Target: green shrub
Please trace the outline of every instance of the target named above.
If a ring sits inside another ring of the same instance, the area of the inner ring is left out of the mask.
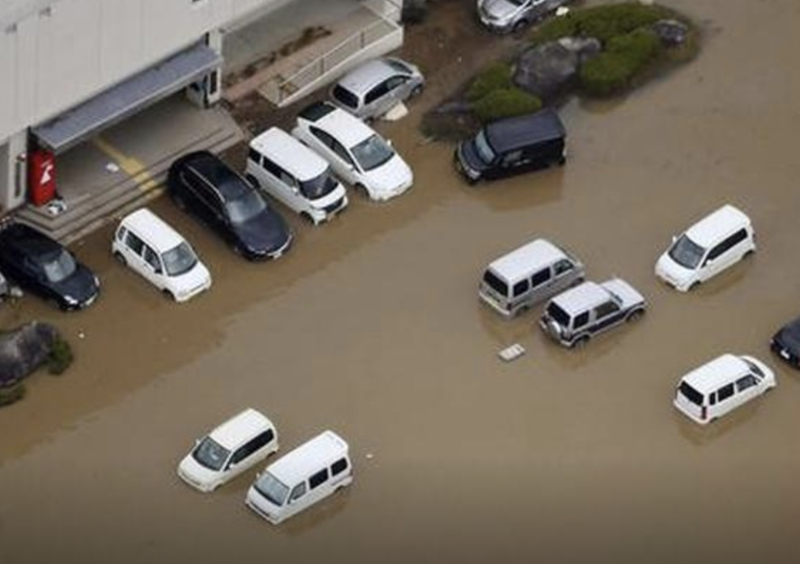
[[[61,338],[57,338],[54,343],[47,359],[47,365],[49,373],[55,375],[61,375],[70,366],[74,359],[71,348],[67,341]]]
[[[513,87],[511,64],[501,62],[496,63],[480,72],[472,81],[466,93],[466,99],[472,103],[476,103],[487,95],[497,90],[505,90]]]
[[[474,111],[481,121],[485,123],[493,120],[536,112],[543,106],[539,98],[519,88],[514,87],[506,89],[496,90],[481,98],[474,106]]]
[[[567,36],[593,37],[599,39],[604,45],[616,36],[628,34],[637,29],[651,25],[661,19],[677,17],[674,11],[657,5],[645,5],[638,2],[625,2],[621,3],[597,6],[574,10],[565,16],[551,19],[532,32],[531,40],[537,44],[558,39]]]
[[[631,86],[632,82],[659,53],[661,48],[660,42],[657,36],[649,31],[639,30],[632,33],[614,38],[609,42],[606,50],[602,53],[583,64],[580,70],[580,84],[586,93],[597,96],[606,96],[620,92]]]
[[[0,406],[9,405],[18,401],[24,397],[26,390],[24,383],[18,381],[16,384],[6,387],[0,388]]]

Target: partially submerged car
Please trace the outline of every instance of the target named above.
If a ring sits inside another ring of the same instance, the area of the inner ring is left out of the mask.
[[[71,252],[50,237],[27,225],[21,224],[14,224],[0,231],[0,268],[8,278],[23,288],[39,296],[63,310],[75,310],[89,307],[97,298],[100,291],[100,282],[97,276],[77,260]]]
[[[644,314],[646,306],[643,296],[625,281],[615,278],[600,284],[588,281],[557,296],[548,303],[539,324],[543,331],[557,342],[567,347],[583,346],[596,335],[626,322],[636,320]]]
[[[499,33],[510,32],[517,32],[568,2],[569,0],[478,0],[477,9],[479,18],[484,25],[491,30]]]
[[[383,115],[399,103],[420,94],[424,88],[425,80],[418,67],[400,59],[394,58],[383,58],[368,61],[360,65],[337,81],[331,89],[330,98],[335,105],[362,119],[371,119]]]
[[[772,338],[770,344],[771,349],[788,364],[797,369],[800,369],[800,316],[781,328]]]

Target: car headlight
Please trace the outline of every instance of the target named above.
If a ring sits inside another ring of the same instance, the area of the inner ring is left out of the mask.
[[[66,295],[64,298],[65,302],[70,305],[76,305],[80,302],[77,299],[72,296]]]

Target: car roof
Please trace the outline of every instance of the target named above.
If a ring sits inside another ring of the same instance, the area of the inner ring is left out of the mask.
[[[741,228],[750,225],[750,218],[740,210],[732,205],[726,204],[696,223],[686,231],[687,237],[700,246],[707,248],[718,242],[721,237],[724,237]]]
[[[747,373],[749,368],[745,361],[741,357],[731,354],[723,354],[715,359],[693,370],[684,376],[682,380],[701,393],[706,395],[735,380]]]
[[[389,77],[399,74],[404,74],[392,67],[385,59],[373,59],[360,65],[342,77],[337,83],[346,88],[357,95],[362,96],[373,87]]]
[[[556,296],[552,301],[556,303],[560,308],[571,315],[577,315],[602,303],[608,300],[609,296],[609,292],[600,284],[591,281],[587,281]]]
[[[184,242],[184,238],[165,222],[155,214],[147,208],[142,208],[124,217],[121,222],[121,225],[136,232],[135,233],[158,251],[163,252],[172,249]]]
[[[206,151],[199,151],[183,157],[183,164],[190,167],[212,184],[226,201],[236,199],[246,192],[252,189],[238,174],[216,155]]]
[[[272,127],[256,137],[250,143],[250,147],[264,155],[301,181],[306,181],[314,178],[326,171],[329,167],[328,163],[313,151],[283,130],[277,127]]]
[[[338,108],[327,102],[323,102],[309,107],[310,112],[303,111],[299,116],[314,123],[314,125],[332,135],[348,149],[376,134],[376,132],[361,120],[343,110]],[[317,119],[309,119],[306,115],[310,115]],[[324,111],[318,108],[324,106]]]
[[[541,142],[564,138],[566,134],[565,128],[556,111],[549,108],[531,114],[503,119],[488,124],[485,128],[487,139],[495,152],[501,153]]]
[[[268,418],[253,408],[248,408],[224,422],[212,431],[209,435],[212,439],[223,447],[229,450],[233,450],[249,439],[260,433],[269,429],[274,429],[274,426]]]
[[[348,444],[338,435],[332,431],[327,430],[283,456],[281,459],[270,465],[267,471],[284,484],[293,485],[307,478],[310,471],[314,471],[322,467],[328,466],[348,453]]]
[[[493,272],[511,283],[531,274],[535,270],[541,267],[547,266],[567,257],[564,251],[546,239],[539,238],[509,253],[490,263],[489,267]]]
[[[61,251],[64,247],[43,233],[32,227],[21,223],[14,223],[0,230],[0,243],[17,249],[27,255],[33,257],[39,257],[52,254]]]

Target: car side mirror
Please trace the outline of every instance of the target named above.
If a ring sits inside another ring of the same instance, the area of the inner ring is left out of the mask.
[[[677,236],[673,235],[671,239],[671,242],[674,244],[677,240]]]
[[[389,139],[387,140],[387,144],[389,147],[393,147],[393,143],[391,139]]]

